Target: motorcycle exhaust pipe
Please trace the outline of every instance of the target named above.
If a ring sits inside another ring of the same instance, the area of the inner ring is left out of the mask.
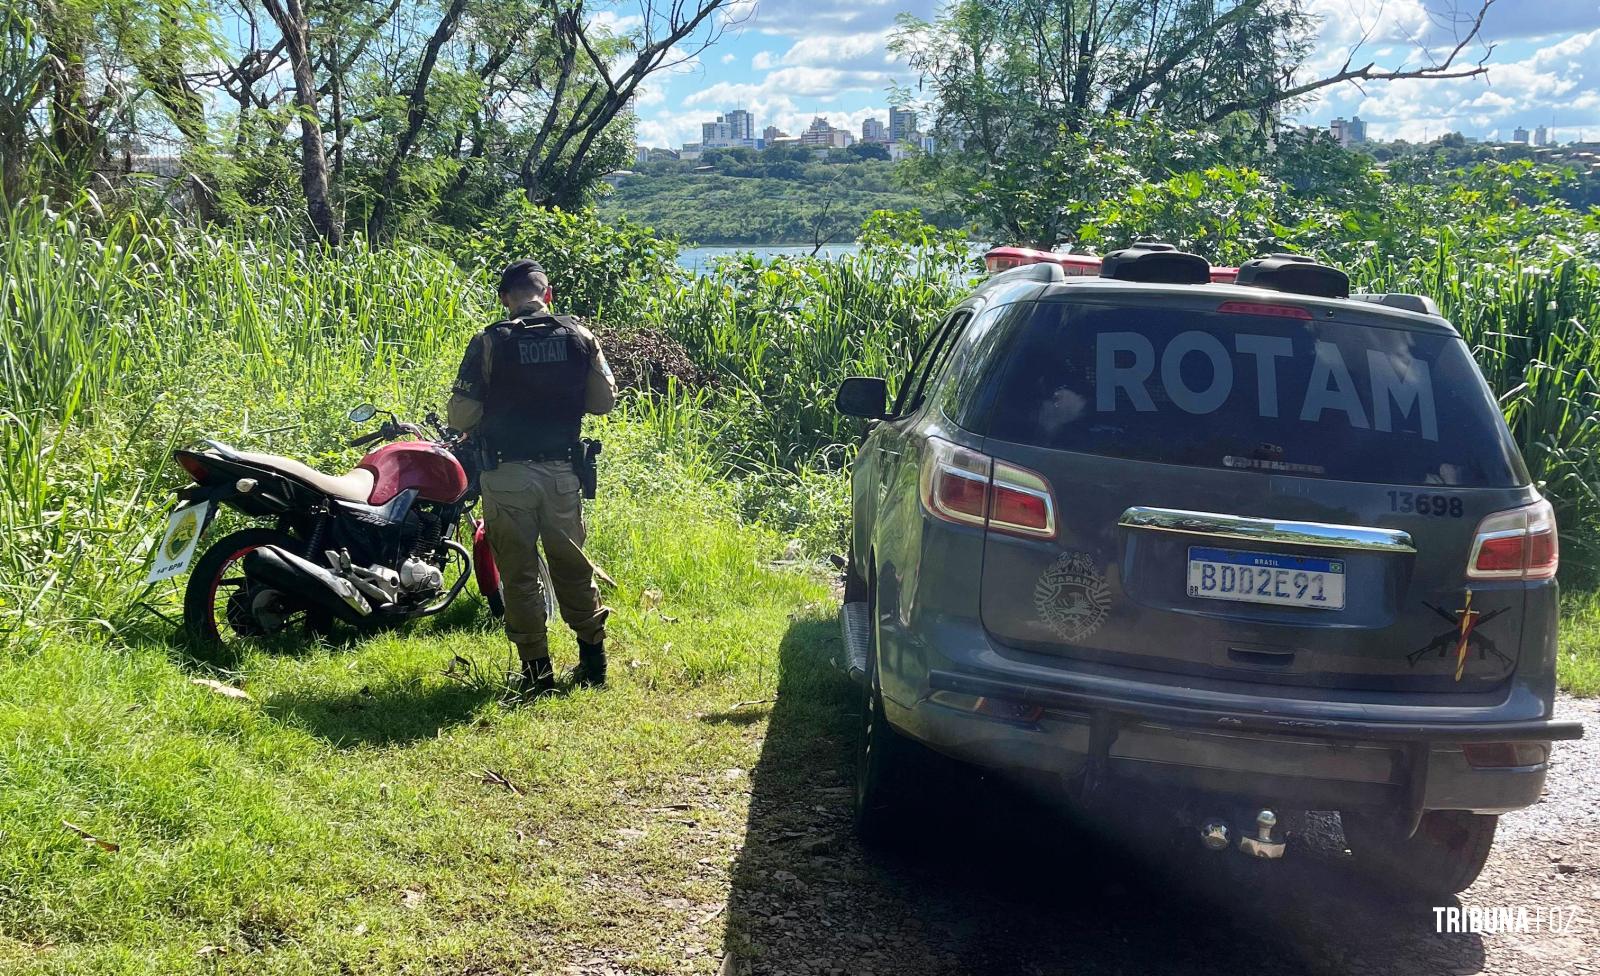
[[[268,545],[253,550],[244,557],[243,566],[246,575],[290,596],[306,599],[330,611],[346,622],[357,623],[372,613],[372,607],[351,581],[279,547]]]

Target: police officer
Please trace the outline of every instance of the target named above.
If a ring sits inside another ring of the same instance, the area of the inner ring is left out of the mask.
[[[478,440],[485,465],[480,478],[487,534],[504,586],[506,631],[522,659],[521,692],[535,696],[555,690],[536,541],[542,541],[561,616],[577,635],[580,661],[572,676],[576,684],[603,685],[606,676],[605,623],[610,611],[602,605],[594,579],[594,568],[582,550],[586,535],[578,474],[575,467],[583,415],[608,413],[615,403],[615,382],[595,336],[571,317],[553,315],[547,306],[548,280],[543,268],[533,260],[519,260],[504,268],[497,294],[510,315],[472,337],[462,361],[448,407],[449,424]]]

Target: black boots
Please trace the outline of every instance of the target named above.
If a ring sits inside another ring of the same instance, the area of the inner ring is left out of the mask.
[[[570,674],[573,685],[595,687],[604,686],[606,679],[606,658],[603,640],[593,643],[579,642],[579,663]],[[521,696],[535,698],[556,692],[557,686],[550,658],[522,658],[522,673],[517,689]]]
[[[574,685],[597,687],[604,685],[606,680],[606,657],[603,639],[593,643],[578,641],[579,655],[579,663],[572,673]]]
[[[518,686],[519,694],[528,697],[538,697],[556,692],[556,683],[552,665],[549,657],[522,660],[522,676]]]

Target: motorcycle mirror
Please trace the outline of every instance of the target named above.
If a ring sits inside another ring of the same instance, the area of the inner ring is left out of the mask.
[[[364,403],[355,407],[349,411],[348,418],[352,423],[363,423],[372,419],[378,412],[376,407],[370,403]]]

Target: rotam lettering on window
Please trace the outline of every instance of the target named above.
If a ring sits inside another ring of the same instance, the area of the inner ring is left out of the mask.
[[[1392,433],[1401,419],[1412,418],[1422,438],[1439,441],[1434,389],[1427,361],[1374,348],[1365,349],[1368,389],[1360,389],[1338,345],[1321,339],[1314,343],[1314,360],[1304,389],[1285,389],[1279,382],[1279,362],[1294,355],[1294,344],[1287,336],[1235,333],[1231,353],[1222,339],[1208,331],[1191,330],[1175,334],[1158,353],[1149,336],[1135,331],[1109,331],[1096,333],[1095,372],[1095,411],[1109,414],[1129,407],[1140,412],[1156,412],[1155,383],[1171,405],[1191,415],[1213,414],[1234,396],[1254,396],[1256,410],[1262,418],[1294,417],[1310,423],[1341,417],[1351,428]],[[1210,370],[1194,370],[1191,361],[1208,361]]]

